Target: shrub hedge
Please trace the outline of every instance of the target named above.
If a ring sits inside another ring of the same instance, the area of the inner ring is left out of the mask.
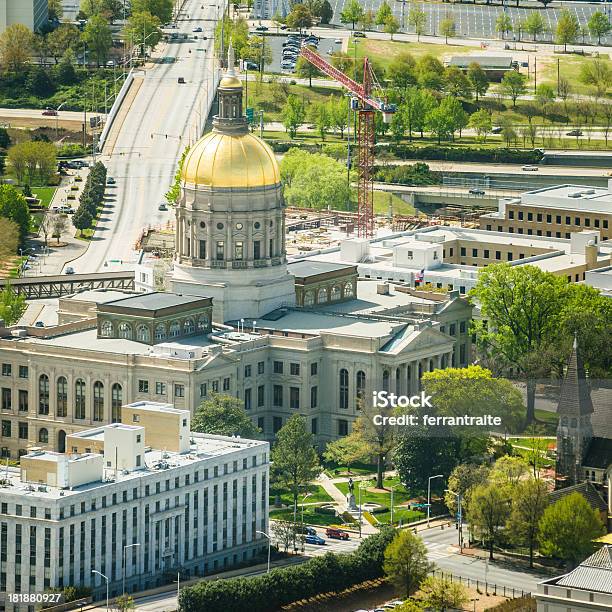
[[[260,576],[222,580],[203,581],[191,587],[184,588],[180,595],[180,608],[182,612],[243,612],[247,609],[251,612],[266,612],[280,608],[295,601],[308,598],[323,593],[341,591],[351,586],[383,575],[384,550],[394,537],[395,531],[391,528],[383,528],[380,532],[365,539],[355,552],[348,554],[338,554],[328,553],[321,557],[314,558],[300,565],[278,568]]]
[[[377,147],[378,152],[386,151],[400,159],[410,159],[475,162],[533,164],[540,162],[544,152],[538,149],[530,150],[514,149],[501,147],[497,148],[475,147],[449,147],[432,145],[420,146],[415,146],[400,144],[391,144]]]

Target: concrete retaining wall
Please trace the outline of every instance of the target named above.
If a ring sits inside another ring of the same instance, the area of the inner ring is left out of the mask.
[[[110,110],[104,127],[97,144],[98,151],[102,151],[104,145],[112,127],[113,122],[117,115],[123,101],[134,79],[133,68],[128,74]]]

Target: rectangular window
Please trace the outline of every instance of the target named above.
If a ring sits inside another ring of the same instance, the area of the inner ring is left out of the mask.
[[[155,388],[156,387],[155,393],[158,395],[165,395],[166,393],[166,384],[162,382],[156,382]]]
[[[584,222],[585,227],[590,227],[590,219],[585,217]]]
[[[200,259],[206,259],[206,241],[204,240],[199,240],[199,254],[198,254]]]
[[[265,370],[265,362],[261,361],[259,362],[258,363],[258,374],[263,374]]]
[[[318,434],[318,420],[317,418],[313,418],[311,421],[311,433],[315,435]]]
[[[575,225],[578,226],[580,225],[580,219],[579,217],[575,217]]]
[[[298,363],[290,363],[290,374],[295,376],[299,376],[300,374],[300,364]]]
[[[472,257],[476,258],[477,256],[478,258],[478,249],[474,248],[472,250]]]
[[[26,379],[27,379],[29,374],[28,370],[28,366],[19,365],[19,378]]]
[[[215,394],[216,393],[219,391],[219,382],[217,381],[212,381],[212,390]]]
[[[205,397],[207,394],[207,383],[201,383],[200,386],[200,395],[201,397]]]
[[[12,367],[11,364],[3,363],[2,366],[2,376],[11,376],[12,371]]]
[[[547,214],[546,217],[546,222],[548,223],[552,223],[552,216],[551,214]]]
[[[183,398],[185,394],[185,386],[182,384],[175,384],[174,387],[174,396],[179,398]]]
[[[238,241],[236,242],[235,243],[235,250],[234,259],[239,261],[244,259],[244,245],[242,241]]]
[[[465,247],[461,247],[460,250],[460,256],[466,256],[466,249]]]
[[[225,377],[223,380],[223,390],[225,391],[229,391],[230,389],[230,379],[229,377]]]
[[[257,423],[258,421],[258,427],[263,433],[265,430],[265,418],[263,417],[259,417]]]
[[[518,214],[518,220],[522,220],[524,219],[524,215],[523,211],[519,211]]]
[[[317,386],[313,386],[312,388],[311,386],[310,396],[310,400],[311,408],[316,408],[318,404],[318,388]]]
[[[9,388],[2,388],[1,393],[1,406],[2,410],[12,410],[12,390]]]
[[[217,241],[216,246],[216,260],[223,261],[225,257],[224,254],[224,241]]]
[[[18,434],[20,439],[27,439],[28,437],[28,423],[26,422],[19,422],[18,425]]]
[[[259,387],[258,385],[257,396],[257,406],[259,407],[263,407],[265,402],[265,387],[264,385],[260,385]]]
[[[282,417],[273,416],[273,433],[277,433],[282,427]]]
[[[290,387],[289,392],[290,390],[290,408],[295,409],[300,409],[300,389],[297,387]]]
[[[348,421],[343,419],[339,419],[338,422],[338,435],[340,436],[344,436],[348,435]]]
[[[538,213],[536,218],[538,222],[542,222],[543,218],[543,215],[540,213]]]
[[[248,388],[244,390],[244,406],[245,410],[250,410],[251,408],[251,388]]]
[[[274,361],[273,366],[273,372],[276,374],[283,374],[283,362],[281,361]]]
[[[280,385],[273,385],[273,406],[278,407],[282,407],[283,403],[283,387]]]
[[[10,420],[2,420],[1,424],[1,428],[2,436],[5,437],[11,437],[11,431],[12,429]]]
[[[257,260],[261,259],[261,241],[257,240],[253,242],[253,257],[256,261]]]
[[[530,221],[534,220],[533,219],[533,213],[529,212],[528,212],[527,216],[527,220]]]
[[[501,260],[501,253],[500,251],[496,251],[495,255],[495,259],[497,260]]]
[[[484,258],[487,259],[490,257],[490,251],[487,249],[485,249],[484,252]]]
[[[557,224],[561,224],[561,215],[556,215],[556,222]]]
[[[318,371],[318,364],[317,362],[313,362],[310,366],[310,372],[311,376],[313,376],[317,375]]]
[[[514,219],[514,211],[512,210],[511,209],[508,213],[508,218],[510,219]]]
[[[248,365],[244,367],[244,377],[247,378],[251,377],[251,365]]]
[[[512,252],[507,252],[507,260],[510,261],[512,260],[513,256]]]
[[[138,389],[139,393],[148,393],[149,391],[149,384],[148,380],[138,380]]]

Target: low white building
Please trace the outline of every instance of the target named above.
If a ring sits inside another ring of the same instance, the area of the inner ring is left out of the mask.
[[[588,558],[572,571],[561,576],[545,580],[539,583],[535,595],[538,612],[585,612],[602,611],[612,609],[612,546],[606,545]]]
[[[144,427],[116,423],[99,428],[101,432],[80,436],[81,441],[92,446],[90,453],[58,453],[53,451],[33,450],[21,458],[21,470],[9,468],[0,484],[0,607],[8,612],[14,609],[5,599],[7,593],[41,592],[70,585],[91,587],[97,599],[105,595],[105,583],[93,570],[100,572],[110,579],[110,596],[121,594],[124,575],[126,591],[140,590],[166,583],[180,570],[181,579],[209,574],[251,560],[268,547],[256,532],[268,530],[269,448],[268,442],[191,433],[188,448],[181,453],[147,447],[146,431],[164,428],[168,420],[162,417],[157,423],[150,415],[157,409],[141,402],[124,408],[130,416],[149,413],[148,426]],[[120,465],[115,464],[118,437],[122,439]],[[181,423],[185,411],[176,411],[175,419]],[[168,445],[173,446],[173,434],[168,432]],[[79,444],[78,436],[71,442]]]

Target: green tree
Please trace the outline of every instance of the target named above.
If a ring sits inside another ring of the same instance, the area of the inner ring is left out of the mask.
[[[567,44],[574,43],[578,36],[580,31],[580,25],[575,14],[566,9],[563,9],[557,21],[555,36],[556,42],[564,45],[564,51],[567,52]]]
[[[416,85],[417,81],[415,72],[416,66],[416,62],[413,56],[407,52],[401,52],[391,60],[388,66],[386,75],[389,81],[396,87],[402,89],[411,86]]]
[[[305,58],[299,55],[296,65],[296,73],[300,78],[309,78],[309,87],[312,87],[312,78],[320,77],[322,74],[317,67]]]
[[[612,25],[604,12],[598,10],[592,13],[588,21],[588,29],[592,36],[597,37],[597,44],[600,45],[602,36],[606,35],[610,32]]]
[[[209,434],[228,436],[240,436],[244,438],[257,438],[261,432],[253,423],[240,400],[230,395],[213,393],[209,398],[203,400],[195,412],[191,424],[192,431]]]
[[[469,79],[462,70],[455,66],[450,66],[445,71],[445,90],[449,95],[468,99],[472,99],[472,85]]]
[[[17,225],[19,232],[19,243],[24,244],[26,237],[30,230],[31,224],[31,217],[26,199],[13,185],[0,185],[0,217],[8,219],[12,221]]]
[[[553,88],[550,84],[546,83],[540,83],[536,88],[535,94],[535,98],[541,110],[541,116],[545,119],[547,115],[551,105],[555,100],[555,93]]]
[[[428,561],[427,550],[421,538],[414,534],[409,530],[403,530],[396,534],[393,540],[387,547],[384,554],[384,571],[387,576],[407,598],[412,595],[418,590],[421,583],[433,568],[433,564]]]
[[[527,378],[527,423],[533,422],[535,415],[535,374],[534,361],[558,332],[558,320],[568,288],[567,281],[563,278],[545,272],[534,266],[511,266],[507,263],[486,267],[479,275],[477,283],[469,295],[480,305],[482,319],[474,323],[473,327],[480,348],[495,358],[500,367],[512,368]]]
[[[461,495],[462,499],[462,504],[464,508],[469,507],[471,492],[475,487],[483,485],[487,483],[490,469],[485,465],[480,465],[472,463],[461,463],[453,469],[448,479],[448,489],[445,493],[445,503],[450,512],[454,515],[458,510],[458,505],[457,498],[453,493]]]
[[[598,97],[604,97],[609,89],[612,85],[612,69],[609,61],[598,58],[593,60],[586,62],[581,65],[579,77],[580,81],[585,84],[593,87]]]
[[[597,510],[593,509],[580,493],[575,492],[562,498],[545,509],[539,524],[539,540],[541,553],[547,556],[553,556],[565,560],[572,568],[593,551],[593,540],[604,533],[604,528]]]
[[[129,594],[125,594],[118,597],[115,602],[116,607],[119,612],[125,612],[129,610],[133,610],[135,608],[135,604],[133,598]]]
[[[19,242],[19,229],[16,223],[9,219],[8,218],[0,217],[0,236],[2,236],[2,240],[0,243],[0,261],[4,262],[16,254]]]
[[[390,34],[390,39],[393,40],[394,34],[398,32],[400,28],[400,24],[398,20],[394,15],[390,15],[387,19],[384,24],[384,32]]]
[[[513,30],[513,26],[511,18],[507,13],[503,12],[496,18],[495,26],[496,32],[501,33],[503,39],[507,34]]]
[[[410,599],[405,601],[399,606],[395,608],[395,612],[423,612],[425,609],[421,603]]]
[[[298,129],[304,122],[306,114],[302,100],[298,97],[294,95],[289,95],[282,112],[284,125],[291,138],[295,138]]]
[[[376,16],[372,10],[367,10],[363,12],[358,21],[360,28],[365,31],[371,29],[375,21]]]
[[[513,107],[516,107],[516,101],[518,97],[526,93],[526,77],[522,74],[514,70],[510,70],[504,74],[501,83],[501,90],[503,94],[511,98],[513,103]]]
[[[24,25],[20,23],[16,23],[8,26],[0,36],[0,59],[2,64],[7,70],[15,72],[23,72],[30,59],[33,49],[34,40],[32,32]]]
[[[465,604],[469,602],[469,597],[467,589],[459,582],[433,576],[427,576],[420,585],[421,598],[423,602],[429,609],[436,610],[448,610],[462,609]]]
[[[321,138],[324,142],[326,136],[330,129],[332,123],[329,111],[329,107],[327,102],[319,102],[313,104],[310,109],[310,116],[313,123],[314,123]]]
[[[329,114],[331,119],[331,124],[334,129],[340,132],[341,139],[343,138],[345,129],[347,129],[349,120],[347,102],[343,97],[334,96],[329,100],[328,105]]]
[[[440,27],[440,32],[445,38],[445,43],[448,44],[448,38],[455,36],[456,30],[456,26],[454,18],[450,17],[446,17],[440,21],[439,29]]]
[[[511,510],[507,525],[507,530],[513,543],[517,545],[523,545],[529,548],[530,567],[533,567],[534,552],[538,539],[540,521],[548,504],[548,491],[545,483],[538,479],[530,479],[519,482],[514,490],[512,495]]]
[[[325,25],[330,23],[330,22],[333,17],[333,8],[328,0],[323,0],[317,14],[320,20],[320,23]]]
[[[48,6],[48,18],[51,20],[59,20],[63,15],[63,8],[61,0],[48,0],[47,4]]]
[[[24,295],[18,295],[8,282],[0,292],[0,318],[4,321],[6,325],[12,325],[18,322],[25,311],[26,307],[27,307]]]
[[[48,72],[44,67],[40,65],[32,66],[27,79],[26,86],[28,91],[35,96],[43,98],[49,97],[53,93],[54,87]]]
[[[355,25],[363,16],[364,12],[359,0],[349,0],[344,6],[340,16],[341,23],[350,23],[354,31]]]
[[[286,23],[289,28],[301,31],[306,28],[311,28],[313,21],[313,16],[310,10],[304,4],[294,4],[290,12],[286,18]]]
[[[249,38],[248,43],[243,52],[242,57],[247,60],[253,61],[259,65],[260,74],[264,72],[264,67],[272,63],[272,52],[265,36],[253,36]]]
[[[422,138],[426,123],[426,119],[429,112],[436,107],[436,100],[430,92],[416,87],[411,87],[406,92],[404,98],[404,102],[401,108],[405,118],[405,123],[408,130],[409,140],[412,140],[412,132],[416,131],[420,132]]]
[[[478,62],[471,62],[468,67],[467,75],[470,82],[476,98],[477,102],[480,96],[483,96],[487,91],[489,87],[489,80],[487,75]]]
[[[485,109],[480,109],[471,115],[469,121],[469,126],[475,130],[478,138],[483,140],[485,143],[487,137],[491,132],[493,126],[491,116]]]
[[[248,23],[242,16],[235,19],[230,19],[224,16],[224,19],[218,21],[215,29],[215,49],[217,53],[221,53],[221,41],[223,41],[223,49],[227,51],[231,40],[235,54],[237,58],[243,58],[243,54],[248,45],[249,35],[249,28]]]
[[[503,491],[497,486],[493,484],[478,485],[472,490],[468,508],[468,514],[471,526],[477,535],[485,541],[489,550],[489,558],[493,560],[493,550],[495,545],[499,540],[500,534],[509,514],[509,501]]]
[[[340,465],[346,465],[349,473],[351,465],[362,460],[368,456],[368,448],[360,438],[349,435],[328,443],[323,454],[325,460]]]
[[[148,12],[138,12],[131,15],[126,24],[123,35],[128,39],[132,41],[132,44],[141,46],[144,54],[147,46],[153,50],[162,38],[161,24],[158,17]]]
[[[533,37],[533,41],[537,41],[537,36],[545,32],[546,28],[543,17],[539,12],[535,11],[531,11],[527,17],[524,21],[522,25],[522,29]]]
[[[417,41],[420,41],[420,36],[424,34],[426,29],[427,21],[427,16],[420,5],[417,4],[412,6],[409,12],[408,17],[408,22],[414,29],[417,36]]]
[[[77,27],[71,24],[61,24],[56,29],[47,36],[48,50],[56,63],[63,57],[68,50],[76,52],[80,44],[81,35]]]
[[[56,77],[58,82],[63,85],[73,85],[77,80],[77,76],[74,64],[74,53],[68,48],[56,68]]]
[[[90,18],[85,27],[82,38],[87,43],[88,47],[95,58],[98,66],[105,63],[107,59],[109,51],[112,45],[112,36],[110,28],[106,20],[100,15],[95,15]]]
[[[489,475],[490,481],[496,484],[511,495],[519,484],[529,473],[530,467],[527,461],[519,456],[505,455],[497,459]]]
[[[161,23],[166,23],[171,21],[173,9],[174,0],[131,0],[131,10],[132,14],[146,12],[158,18]]]
[[[317,454],[314,448],[314,438],[307,430],[304,418],[297,414],[293,414],[277,434],[277,440],[272,450],[271,456],[273,464],[274,476],[282,486],[289,489],[293,496],[294,505],[296,507],[300,488],[308,483],[318,476],[320,469]]]
[[[445,84],[444,75],[445,69],[442,63],[439,59],[428,54],[426,54],[417,61],[416,72],[418,77],[419,85],[423,88],[436,91],[441,91]]]
[[[78,229],[81,236],[84,230],[91,228],[93,221],[93,217],[91,213],[87,208],[83,206],[79,206],[79,207],[72,217],[72,223],[76,229]]]
[[[391,8],[387,0],[383,0],[376,14],[375,21],[376,25],[380,26],[384,26],[389,17],[392,16]]]
[[[509,148],[511,144],[517,139],[517,134],[514,128],[514,124],[512,120],[504,115],[500,119],[500,127],[502,128],[501,135],[507,146]]]
[[[9,134],[6,128],[4,127],[0,127],[0,148],[5,149],[9,147],[11,143],[11,139]]]

